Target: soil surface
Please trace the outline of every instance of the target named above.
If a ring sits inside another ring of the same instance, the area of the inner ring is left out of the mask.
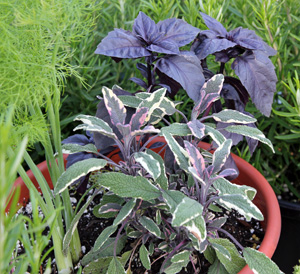
[[[247,222],[244,217],[235,212],[228,212],[224,212],[228,217],[228,221],[222,228],[232,234],[242,246],[251,247],[258,249],[264,236],[264,233],[260,222],[253,220],[251,222]],[[84,255],[91,250],[97,238],[104,228],[112,223],[112,221],[108,219],[104,219],[96,218],[93,214],[93,207],[100,202],[102,195],[99,193],[81,218],[78,224],[78,228],[82,246],[82,254]],[[155,274],[159,273],[159,269],[163,261],[163,258],[159,259],[160,254],[155,252],[151,258],[151,261],[158,259],[153,265],[150,271],[144,268],[139,258],[138,254],[134,254],[131,264],[131,269],[133,274]],[[207,273],[210,265],[209,263],[202,254],[193,254],[194,264],[195,262],[196,271],[190,262],[187,267],[188,268],[182,270],[179,274],[188,274],[193,273],[202,274]],[[57,273],[53,252],[50,254],[50,258],[45,259],[45,264],[50,259],[52,262],[52,272],[53,274]],[[21,208],[18,212],[30,217],[30,203],[25,207]],[[77,194],[71,194],[71,199],[74,209],[81,196]],[[19,245],[19,253],[23,253],[24,251],[23,247]],[[128,241],[128,246],[133,244],[133,241]],[[77,273],[78,266],[76,266],[74,273]],[[52,247],[52,242],[50,242],[49,247]],[[220,236],[225,237],[225,235],[220,234]],[[27,270],[30,274],[30,269]],[[42,269],[40,274],[43,274]],[[46,230],[44,234],[48,233]]]

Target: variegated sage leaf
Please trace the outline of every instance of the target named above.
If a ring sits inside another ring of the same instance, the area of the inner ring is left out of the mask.
[[[206,124],[205,125],[205,135],[209,135],[217,144],[219,146],[224,142],[225,142],[226,139],[223,134],[222,134],[217,130]]]
[[[125,270],[123,266],[119,260],[117,259],[119,258],[114,257],[111,261],[109,265],[109,267],[107,271],[107,274],[117,274],[115,273],[122,274],[126,274]]]
[[[97,238],[93,247],[92,250],[95,251],[99,250],[109,238],[117,229],[119,227],[112,225],[107,227],[106,227]]]
[[[73,129],[75,130],[73,131],[79,130],[83,130],[92,132],[96,132],[106,136],[113,139],[117,139],[117,136],[112,132],[105,131],[103,128],[96,125],[90,125],[82,124],[84,125],[79,125]]]
[[[145,216],[142,216],[139,220],[140,224],[147,230],[151,233],[155,235],[156,237],[161,238],[162,238],[161,232],[157,224],[151,219]]]
[[[277,274],[283,274],[283,273],[274,262],[263,253],[257,250],[248,247],[243,250],[243,255],[246,261],[246,262],[252,271],[256,274],[270,274],[268,273]]]
[[[172,135],[179,136],[187,136],[192,135],[192,132],[187,124],[179,123],[173,123],[170,125],[162,128],[162,133],[166,132]]]
[[[206,228],[206,224],[204,219],[202,215],[199,215],[186,223],[182,226],[185,226],[189,231],[198,241],[199,247],[199,251],[203,252],[205,250],[206,246],[205,242],[207,234]]]
[[[73,120],[75,121],[79,120],[80,121],[88,126],[96,126],[104,131],[111,133],[113,133],[113,131],[112,129],[106,122],[99,118],[95,116],[86,115],[80,114]]]
[[[151,268],[151,264],[149,256],[149,253],[146,247],[142,244],[139,250],[139,257],[144,267],[148,270],[152,269]]]
[[[145,178],[140,176],[136,177],[127,175],[122,173],[114,172],[110,172],[108,173],[104,173],[99,176],[98,180],[98,184],[101,185],[110,190],[120,197],[127,197],[138,198],[147,201],[154,199],[159,197],[161,193],[160,190],[149,181]]]
[[[202,139],[205,135],[205,125],[198,120],[192,120],[194,121],[189,121],[187,124],[190,130],[194,136],[200,139]]]
[[[229,194],[225,195],[219,196],[219,198],[216,202],[220,205],[230,209],[234,209],[237,211],[246,218],[247,221],[250,221],[252,217],[258,220],[264,220],[263,214],[261,212],[247,197],[237,194]]]
[[[137,152],[133,154],[135,160],[148,172],[155,181],[160,175],[161,173],[161,167],[158,161],[151,155],[147,153],[141,152]]]
[[[139,108],[146,107],[149,109],[147,117],[145,121],[149,121],[152,114],[155,109],[159,107],[165,95],[166,91],[167,90],[163,88],[151,93],[151,94],[148,98],[142,101],[138,107]]]
[[[147,117],[148,111],[149,109],[145,107],[141,107],[143,108],[138,108],[131,118],[130,123],[131,129],[132,131],[139,130],[144,124],[145,126],[145,121]]]
[[[163,135],[169,146],[171,150],[174,155],[175,159],[177,163],[184,171],[188,172],[189,163],[188,160],[188,155],[186,151],[182,148],[171,134],[166,131],[162,131]]]
[[[199,176],[201,177],[204,171],[205,167],[205,162],[203,157],[200,152],[198,148],[197,148],[191,143],[187,141],[184,141],[184,144],[189,156],[189,159],[192,165],[195,169],[198,175]]]
[[[83,146],[76,144],[71,143],[67,143],[62,145],[62,149],[63,153],[70,154],[72,154],[80,152],[86,152],[93,153],[97,154],[99,152],[94,144],[88,144]]]
[[[214,167],[213,171],[214,173],[219,172],[224,165],[227,159],[230,154],[231,147],[232,143],[232,139],[228,139],[222,143],[216,150],[213,155],[212,164]]]
[[[161,156],[153,151],[147,148],[146,153],[150,155],[159,163],[160,167],[160,174],[157,178],[155,182],[163,189],[166,190],[168,189],[168,179],[166,175],[165,167],[164,162]]]
[[[104,102],[107,110],[111,118],[111,120],[112,124],[116,126],[119,123],[123,125],[124,125],[126,116],[126,109],[124,105],[120,99],[114,94],[112,90],[104,86],[102,90]]]
[[[118,123],[116,126],[121,134],[125,140],[129,138],[130,138],[131,132],[131,126],[128,124],[123,125],[123,124]]]
[[[253,123],[257,121],[256,119],[252,117],[235,110],[227,109],[226,109],[216,113],[212,114],[213,119],[218,122],[229,123],[235,123],[246,124]]]
[[[182,192],[174,190],[167,190],[162,193],[164,194],[162,194],[165,201],[169,207],[172,214],[173,214],[175,210],[181,201],[187,196],[182,193]]]
[[[243,258],[242,258],[234,244],[229,241],[228,239],[222,238],[209,238],[209,241],[214,249],[218,258],[228,272],[229,273],[235,274],[239,272],[245,265],[245,262]],[[226,248],[227,252],[224,252]],[[222,246],[222,250],[221,248],[220,246]]]
[[[208,226],[211,227],[221,228],[226,222],[227,221],[227,217],[218,217],[220,218],[216,218],[209,222]]]
[[[143,99],[141,99],[136,96],[121,95],[117,97],[122,101],[122,103],[126,106],[134,108],[139,108],[137,107],[141,104],[142,100]]]
[[[72,165],[64,172],[62,174],[59,178],[55,186],[54,191],[54,195],[56,195],[64,190],[74,182],[81,177],[86,175],[91,172],[102,169],[107,164],[107,160],[93,158],[89,158],[79,162],[77,162]]]
[[[157,129],[151,125],[147,126],[142,129],[136,130],[131,133],[131,136],[134,136],[146,134],[157,134],[161,132],[159,131],[161,130]]]
[[[253,200],[257,192],[255,188],[249,186],[243,185],[239,185],[231,183],[231,182],[224,178],[218,178],[214,183],[214,187],[219,190],[219,195],[232,194],[239,194],[244,196],[251,200]]]
[[[136,199],[131,199],[124,205],[115,219],[113,223],[114,226],[116,226],[122,222],[132,211],[136,203]]]
[[[275,152],[273,146],[270,140],[265,137],[265,136],[259,129],[243,125],[233,125],[225,128],[226,131],[233,133],[241,134],[241,135],[255,139],[269,146],[275,154]]]
[[[174,255],[171,259],[172,264],[164,270],[164,273],[168,274],[172,274],[177,273],[184,267],[186,267],[190,260],[191,251],[184,250],[184,251],[178,253]]]
[[[198,202],[188,197],[185,197],[177,206],[173,214],[172,225],[178,227],[178,226],[182,226],[186,223],[192,220],[201,215],[203,210],[203,206]]]

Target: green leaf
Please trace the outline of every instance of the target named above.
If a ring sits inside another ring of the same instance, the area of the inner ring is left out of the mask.
[[[164,194],[162,194],[165,201],[170,208],[171,213],[175,213],[174,212],[180,202],[187,196],[182,193],[182,192],[174,190],[167,190],[162,193]]]
[[[213,171],[214,173],[220,171],[221,169],[224,165],[227,159],[230,154],[231,147],[232,143],[232,141],[233,140],[229,139],[225,141],[216,149],[216,150],[213,155],[212,164],[214,167]]]
[[[184,171],[188,172],[189,164],[189,158],[187,153],[178,143],[171,134],[165,131],[163,131],[163,135],[169,146],[171,150],[174,155],[175,159],[177,163]]]
[[[56,195],[64,190],[74,182],[81,177],[93,171],[99,170],[104,167],[107,163],[107,161],[102,159],[91,158],[78,162],[77,162],[72,165],[60,176],[54,189],[54,195]]]
[[[92,262],[85,266],[83,270],[83,273],[88,274],[102,274],[106,273],[107,270],[113,257],[108,257],[104,258],[100,258],[95,261]]]
[[[141,104],[142,100],[143,99],[138,98],[137,96],[121,95],[117,97],[122,101],[125,106],[131,107],[136,109]]]
[[[217,113],[212,114],[213,119],[218,122],[229,123],[235,123],[246,124],[253,123],[257,121],[256,119],[249,116],[238,111],[229,109],[225,109]]]
[[[259,274],[270,274],[268,273],[277,274],[283,274],[275,263],[269,258],[264,254],[256,250],[248,247],[243,250],[243,255],[248,265],[253,272]]]
[[[152,269],[151,268],[151,264],[149,256],[149,253],[145,246],[142,244],[139,250],[139,257],[144,267],[148,270]]]
[[[245,261],[244,260],[239,253],[234,244],[229,241],[228,239],[222,238],[214,238],[216,239],[209,238],[209,242],[212,244],[218,258],[223,265],[230,274],[234,274],[239,272],[245,265]],[[226,254],[222,253],[224,252],[223,248],[221,251],[220,246],[227,250]],[[230,254],[230,257],[229,257],[225,255]],[[218,248],[215,247],[218,246]]]
[[[203,251],[205,249],[206,245],[205,241],[207,236],[206,225],[205,221],[202,215],[200,215],[186,223],[182,226],[185,226],[193,236],[197,239],[198,243],[199,251]]]
[[[137,198],[148,201],[158,198],[161,194],[160,190],[145,178],[140,176],[136,177],[116,172],[110,172],[108,173],[103,173],[99,176],[98,180],[98,184],[102,185],[110,190],[114,193],[121,197],[128,197]]]
[[[113,133],[113,131],[112,129],[106,122],[99,118],[95,116],[86,115],[80,114],[74,120],[74,121],[79,120],[83,123],[88,126],[95,126],[102,129],[104,131],[111,133]]]
[[[99,152],[94,144],[88,144],[84,146],[82,146],[77,144],[67,143],[69,144],[64,144],[62,145],[62,149],[63,153],[70,154],[72,154],[80,152],[88,152],[97,154]]]
[[[164,273],[168,274],[172,274],[177,273],[184,267],[186,267],[190,260],[191,251],[184,250],[184,251],[178,253],[174,255],[171,259],[172,264],[164,270]]]
[[[111,261],[109,265],[109,267],[107,271],[107,274],[124,274],[122,273],[126,274],[125,270],[123,266],[120,261],[116,258],[114,257]]]
[[[211,246],[207,246],[207,247],[203,254],[204,254],[204,257],[208,260],[210,264],[213,264],[216,258],[216,254],[214,250]]]
[[[233,133],[241,134],[241,135],[245,136],[258,140],[263,143],[268,145],[272,150],[275,153],[273,146],[270,140],[266,138],[264,134],[259,130],[257,128],[253,128],[248,126],[242,125],[232,125],[234,126],[229,126],[224,129],[227,131]]]
[[[99,250],[105,243],[113,233],[117,230],[117,226],[113,225],[106,227],[97,238],[94,245],[92,250],[95,251]]]
[[[88,125],[84,124],[82,125],[78,125],[78,126],[74,128],[74,131],[78,130],[82,130],[94,132],[97,132],[108,137],[113,139],[117,139],[117,136],[113,133],[109,132],[105,130],[103,130],[103,128],[96,125]]]
[[[223,265],[220,261],[221,260],[216,259],[214,262],[209,268],[208,274],[232,274],[228,272],[227,272],[226,268]]]
[[[123,206],[118,215],[115,219],[113,223],[114,226],[117,226],[119,224],[130,214],[136,203],[136,199],[132,199],[129,201]]]
[[[139,220],[140,224],[151,233],[155,235],[156,237],[161,238],[161,232],[157,224],[151,219],[145,216],[142,216]]]
[[[142,166],[151,176],[155,181],[160,175],[161,173],[161,167],[158,161],[152,157],[152,155],[142,152],[137,152],[133,154],[134,158],[138,163],[142,165]]]
[[[157,178],[155,182],[163,189],[166,190],[168,189],[168,179],[166,175],[165,167],[164,162],[161,156],[153,151],[147,148],[146,153],[150,155],[159,163],[161,172],[160,173],[159,177]]]
[[[114,194],[110,194],[106,193],[107,194],[104,194],[101,201],[99,205],[94,206],[93,210],[93,214],[98,218],[110,218],[114,217],[119,213],[117,212],[99,213],[99,211],[104,205],[113,203],[116,204],[122,205],[124,203],[124,199]]]

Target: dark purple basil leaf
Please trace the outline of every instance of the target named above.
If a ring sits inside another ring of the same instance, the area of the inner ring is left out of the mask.
[[[128,80],[130,80],[142,87],[146,89],[148,88],[147,84],[141,79],[139,78],[133,77]]]
[[[246,105],[249,100],[249,95],[247,91],[239,79],[233,77],[227,76],[225,76],[222,92],[222,96],[226,101],[226,99],[230,99],[236,101],[236,107],[235,109],[240,111],[244,110],[244,106]],[[238,106],[243,104],[243,108],[241,110]],[[223,91],[227,90],[227,92],[226,93]],[[238,97],[236,95],[237,93]]]
[[[133,58],[144,57],[152,54],[146,49],[141,41],[130,32],[120,29],[116,29],[113,31],[108,33],[108,34],[101,42],[96,49],[95,53],[112,57],[123,58]]]
[[[168,92],[169,92],[169,96],[170,98],[174,98],[174,97],[182,86],[177,82],[176,81],[165,74],[158,69],[156,69],[156,72],[159,77],[159,81],[160,81],[159,85],[163,87],[167,88]]]
[[[77,134],[70,136],[62,141],[62,144],[69,144],[69,143],[73,144],[77,144],[82,146],[86,145],[90,143],[94,143],[93,138],[89,138],[86,136],[82,134]]]
[[[225,37],[227,33],[227,32],[223,25],[215,19],[201,12],[200,13],[206,25],[210,30],[215,32],[216,34],[217,35],[221,37]]]
[[[129,124],[130,124],[132,132],[133,131],[138,130],[145,124],[145,120],[146,120],[149,109],[145,107],[141,107],[143,108],[138,108],[134,114],[132,116]]]
[[[142,12],[140,11],[137,17],[134,21],[132,33],[138,37],[142,38],[146,43],[150,44],[152,40],[154,40],[159,34],[158,29],[155,23],[152,19]]]
[[[141,63],[137,63],[136,66],[137,68],[141,73],[143,77],[148,78],[148,70],[146,65]]]
[[[216,37],[214,38],[204,38],[207,36],[203,35],[202,37],[200,33],[200,38],[196,40],[194,44],[192,46],[191,50],[194,51],[198,58],[201,60],[205,59],[208,55],[225,50],[232,47],[236,46],[236,43],[230,41],[226,39]],[[228,61],[224,62],[225,63]]]
[[[79,152],[78,153],[70,154],[68,156],[66,160],[67,160],[66,168],[68,168],[75,163],[78,162],[82,161],[86,159],[93,158],[97,158],[97,155],[93,154],[94,153]]]
[[[232,48],[227,48],[229,49],[225,50],[218,52],[214,53],[216,62],[220,62],[225,63],[229,61],[230,59],[235,58],[242,54],[245,50],[238,46],[236,46]]]
[[[167,92],[170,94],[172,91],[170,87],[170,86],[163,84],[159,84],[157,85],[167,89]]]
[[[245,87],[250,95],[253,102],[257,108],[263,114],[266,116],[270,116],[272,105],[274,93],[276,90],[276,85],[277,79],[273,64],[266,54],[260,51],[246,51],[243,55],[236,58],[232,64],[232,68],[240,79],[242,83]]]
[[[189,159],[192,165],[195,169],[198,175],[202,178],[203,174],[205,167],[205,161],[199,150],[194,145],[187,141],[184,141],[184,144],[189,156]]]
[[[189,97],[195,101],[199,99],[200,94],[200,90],[203,85],[205,81],[199,59],[198,59],[194,53],[190,52],[182,52],[182,55],[173,56],[169,56],[159,59],[156,64],[157,68],[165,74],[173,79],[181,85],[186,91]]]
[[[194,39],[200,31],[199,29],[192,26],[180,19],[172,18],[168,19],[158,22],[157,26],[159,31],[159,32],[165,34],[162,36],[158,37],[159,42],[164,41],[171,41],[176,43],[177,47],[181,47],[186,45],[193,41]],[[157,41],[153,41],[156,45]]]
[[[161,40],[163,41],[158,40],[158,41],[146,47],[147,50],[154,52],[162,53],[167,54],[180,54],[180,51],[176,43],[172,41],[166,40]]]

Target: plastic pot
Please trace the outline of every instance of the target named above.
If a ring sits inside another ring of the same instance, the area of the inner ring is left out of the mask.
[[[282,220],[282,230],[280,239],[275,253],[273,259],[283,272],[287,273],[292,273],[295,265],[299,263],[298,261],[300,258],[300,239],[299,235],[300,221],[300,203],[289,202],[283,200],[279,200],[280,207]]]
[[[263,214],[265,219],[262,223],[265,233],[264,238],[259,249],[263,253],[270,258],[271,258],[275,251],[279,240],[281,228],[281,218],[279,205],[275,193],[267,181],[254,167],[244,160],[236,155],[232,154],[240,173],[238,177],[233,182],[239,185],[247,185],[253,187],[257,190],[257,194],[254,200],[254,202]],[[24,184],[21,178],[18,178],[13,185],[21,187],[20,204],[26,203],[29,198],[29,192],[27,188]],[[50,187],[53,187],[46,162],[42,162],[38,167],[49,183]],[[246,265],[238,274],[250,274],[254,273]],[[149,144],[150,147],[155,142],[160,142],[165,143],[164,137],[158,137]],[[116,162],[120,160],[116,150],[110,157]],[[200,146],[205,149],[209,149],[210,145],[201,141]],[[26,172],[36,185],[37,184],[31,171]],[[160,151],[161,147],[153,149],[156,152]]]

